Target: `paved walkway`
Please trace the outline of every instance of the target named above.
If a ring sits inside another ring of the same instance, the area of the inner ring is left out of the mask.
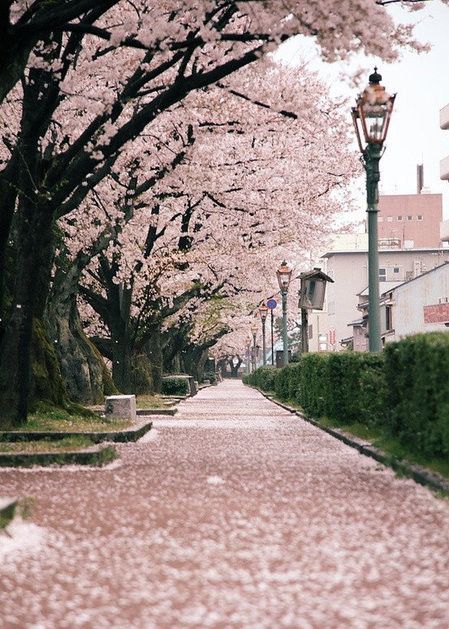
[[[409,480],[396,478],[393,473],[263,398],[259,393],[233,381],[201,391],[198,396],[181,404],[176,417],[155,419],[155,429],[136,444],[120,444],[121,461],[101,470],[79,468],[24,471],[0,471],[1,495],[35,496],[36,502],[26,538],[15,553],[7,552],[7,541],[0,537],[0,628],[48,629],[82,627],[100,629],[252,628],[256,629],[301,628],[447,628],[449,624],[449,503]]]

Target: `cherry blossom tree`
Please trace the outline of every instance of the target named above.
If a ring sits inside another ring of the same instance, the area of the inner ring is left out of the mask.
[[[264,71],[255,69],[238,79],[241,87],[256,87],[265,105],[259,113],[261,102],[242,101],[231,86],[220,85],[215,93],[189,98],[178,113],[181,117],[177,125],[172,114],[167,121],[176,128],[175,139],[158,152],[158,160],[165,174],[147,191],[145,172],[151,171],[151,161],[146,159],[136,171],[136,144],[143,150],[141,137],[118,162],[115,205],[126,210],[115,214],[113,209],[98,208],[98,203],[87,203],[83,211],[76,210],[63,221],[74,261],[82,250],[94,249],[103,230],[110,231],[104,218],[121,220],[118,235],[90,266],[81,284],[81,293],[109,329],[108,340],[96,338],[97,345],[113,363],[114,378],[123,391],[130,387],[131,357],[135,345],[141,355],[142,348],[170,312],[174,333],[164,349],[166,367],[171,362],[168,355],[187,351],[180,346],[188,328],[186,315],[193,316],[192,300],[200,303],[215,294],[258,293],[265,259],[273,253],[273,247],[283,246],[303,251],[331,228],[331,215],[341,207],[343,196],[338,200],[332,196],[357,170],[357,163],[348,151],[347,125],[332,103],[316,97],[324,88],[305,70],[271,66]],[[163,133],[159,125],[150,125],[147,135],[156,138],[169,137],[168,128]],[[111,182],[107,180],[98,188],[99,196],[111,198]],[[195,132],[190,126],[184,139],[181,130],[183,116],[195,122]],[[301,116],[281,109],[280,92]],[[179,311],[183,325],[174,315]]]
[[[30,352],[33,322],[43,321],[56,243],[56,221],[76,210],[111,172],[125,147],[141,135],[158,118],[182,104],[193,93],[223,81],[258,59],[280,42],[299,33],[315,38],[325,59],[334,60],[361,49],[392,60],[400,45],[415,45],[409,28],[395,26],[383,7],[368,0],[351,3],[321,2],[204,0],[194,5],[183,0],[98,2],[68,0],[57,4],[34,1],[7,2],[0,15],[0,27],[11,46],[0,69],[5,77],[6,110],[14,109],[14,116],[1,119],[3,141],[0,186],[0,277],[11,277],[8,260],[14,259],[14,281],[0,295],[1,330],[0,383],[1,398],[13,421],[21,421],[26,417],[30,386]]]

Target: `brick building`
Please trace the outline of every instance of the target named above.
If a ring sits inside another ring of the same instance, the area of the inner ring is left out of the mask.
[[[386,248],[410,249],[429,248],[437,248],[441,246],[440,231],[440,224],[442,220],[442,194],[423,194],[397,195],[381,195],[379,199],[378,227],[379,249]]]

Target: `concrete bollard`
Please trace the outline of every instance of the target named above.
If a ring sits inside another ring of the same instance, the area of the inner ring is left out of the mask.
[[[109,396],[105,398],[105,413],[106,419],[122,419],[134,421],[136,420],[136,402],[135,395],[117,395],[113,396]]]

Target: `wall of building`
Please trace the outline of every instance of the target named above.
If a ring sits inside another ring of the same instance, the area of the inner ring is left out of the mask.
[[[313,310],[309,312],[308,322],[309,324],[309,351],[313,352],[322,351],[326,351],[329,349],[328,326],[328,315],[326,310],[320,311]]]
[[[420,248],[441,247],[440,234],[440,223],[442,219],[442,194],[421,194],[410,195],[381,195],[379,199],[378,228],[379,244],[381,248],[384,240],[391,247]]]
[[[354,320],[360,318],[361,314],[357,309],[359,300],[357,296],[368,286],[368,257],[367,252],[330,252],[324,256],[326,264],[324,269],[333,279],[335,283],[327,285],[327,331],[329,339],[335,336],[335,345],[329,347],[329,349],[338,351],[342,349],[340,341],[352,335],[352,328],[347,326]],[[429,249],[427,250],[391,250],[379,251],[379,268],[385,270],[385,282],[380,281],[380,293],[384,292],[387,282],[403,282],[441,265],[444,261],[449,260],[449,249]]]
[[[440,128],[443,130],[449,130],[449,104],[448,104],[440,110]],[[447,156],[440,161],[440,179],[449,181],[449,156]]]
[[[447,302],[449,298],[449,264],[445,264],[429,273],[423,275],[412,281],[398,287],[393,292],[393,302],[392,311],[394,335],[394,341],[412,334],[435,331],[449,331],[444,324],[445,319],[449,322],[449,310]]]

